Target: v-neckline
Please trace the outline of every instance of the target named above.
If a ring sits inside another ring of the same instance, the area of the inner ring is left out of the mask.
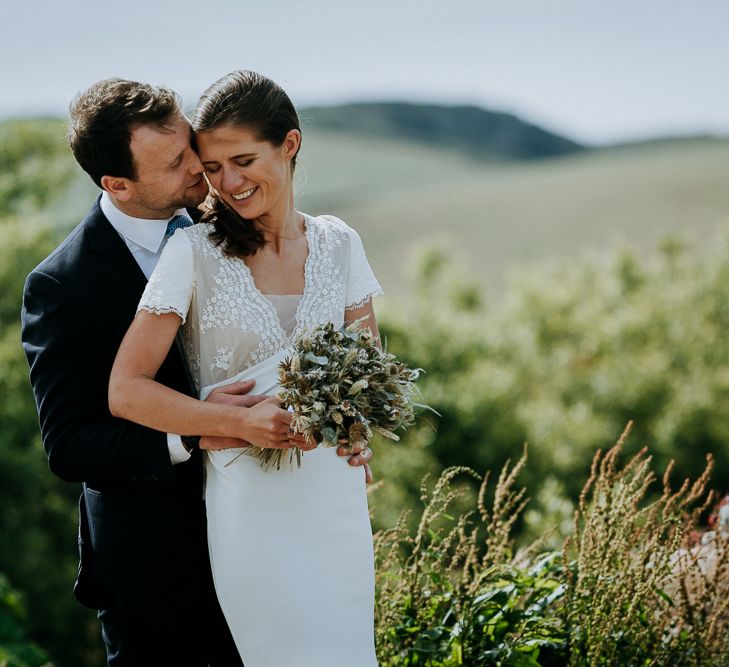
[[[310,223],[310,216],[302,212],[304,220],[304,234],[307,246],[307,254],[304,265],[304,283],[301,296],[294,317],[295,323],[290,337],[286,332],[280,320],[279,314],[273,304],[261,290],[257,287],[252,271],[243,258],[237,258],[243,267],[245,274],[250,282],[253,292],[273,317],[283,340],[289,343],[295,336],[300,324],[300,316],[302,305],[310,287],[308,277],[310,261],[312,258],[314,244],[312,243],[313,227]]]

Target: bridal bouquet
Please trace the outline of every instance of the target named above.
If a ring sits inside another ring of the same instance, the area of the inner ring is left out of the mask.
[[[391,440],[400,440],[395,431],[414,423],[414,407],[421,407],[412,401],[420,369],[410,369],[393,355],[379,349],[369,330],[361,327],[361,319],[341,329],[336,329],[332,323],[321,325],[296,341],[293,352],[279,364],[280,400],[293,413],[291,428],[326,446],[333,447],[345,440],[348,447],[365,447],[375,431]],[[286,457],[301,466],[301,449],[292,450],[262,449],[258,455],[264,467],[279,469]]]

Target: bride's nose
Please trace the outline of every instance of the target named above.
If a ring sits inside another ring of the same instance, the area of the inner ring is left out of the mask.
[[[229,193],[238,194],[244,180],[244,178],[233,169],[223,169],[223,173],[221,185],[223,190]]]

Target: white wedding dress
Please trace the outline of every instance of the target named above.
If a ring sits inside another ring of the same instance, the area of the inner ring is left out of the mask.
[[[363,468],[349,466],[333,449],[321,446],[303,454],[302,466],[265,471],[255,459],[239,449],[207,452],[206,493],[210,555],[217,595],[246,667],[376,667],[374,644],[374,570],[372,540]],[[265,295],[258,290],[244,260],[227,258],[208,238],[209,226],[204,224],[178,230],[168,243],[138,307],[157,314],[175,312],[183,319],[180,337],[194,381],[203,399],[214,387],[247,378],[257,379],[254,393],[277,393],[277,365],[296,336],[326,321],[342,326],[346,309],[362,305],[382,291],[369,265],[358,233],[336,218],[305,216],[308,249],[303,296]]]

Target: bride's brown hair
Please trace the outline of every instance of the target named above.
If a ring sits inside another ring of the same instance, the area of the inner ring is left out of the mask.
[[[253,71],[237,70],[223,77],[210,86],[200,97],[193,116],[192,125],[195,132],[212,129],[222,126],[239,126],[253,131],[259,140],[267,141],[277,148],[282,145],[288,133],[293,129],[300,130],[299,119],[292,102],[283,89],[270,79]],[[258,230],[253,222],[243,218],[230,208],[218,197],[211,193],[202,206],[203,213],[202,221],[213,223],[210,239],[228,255],[242,257],[254,254],[265,242],[262,232]],[[296,159],[295,155],[291,162],[292,172],[295,167]]]

